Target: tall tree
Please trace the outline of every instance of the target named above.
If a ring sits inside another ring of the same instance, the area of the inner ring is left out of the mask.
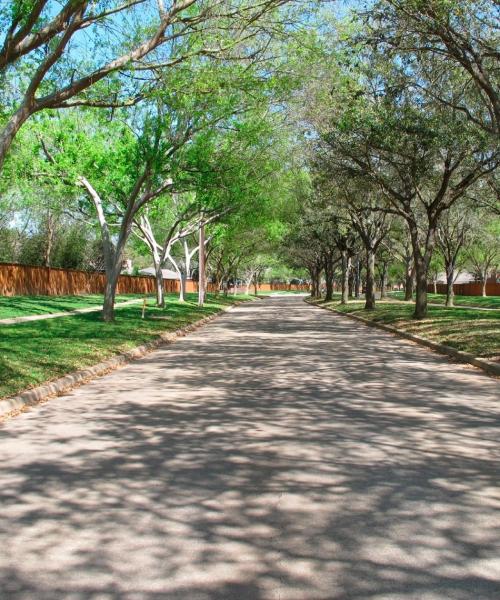
[[[109,107],[129,105],[138,101],[146,90],[155,86],[157,70],[163,71],[195,56],[211,57],[231,52],[243,60],[267,48],[276,20],[271,15],[268,29],[262,22],[287,0],[261,0],[255,3],[248,0],[185,0],[181,1],[147,0],[69,0],[62,4],[56,0],[15,0],[0,9],[0,44],[0,73],[3,77],[2,94],[2,111],[0,115],[0,170],[13,140],[24,123],[33,115],[47,109],[58,109],[78,106]],[[112,28],[115,44],[104,38]],[[152,74],[144,77],[133,77],[137,71]],[[16,86],[8,86],[15,78]]]
[[[423,89],[427,95],[452,108],[463,112],[471,122],[496,136],[500,135],[500,51],[498,41],[498,24],[500,9],[497,0],[396,0],[381,0],[364,13],[370,27],[369,37],[386,53],[401,57],[406,62],[416,61],[425,75],[414,83]],[[435,85],[437,78],[450,79],[450,86]]]
[[[362,78],[351,80],[335,94],[327,124],[319,122],[322,143],[317,151],[328,153],[331,161],[348,176],[360,177],[379,187],[386,200],[386,212],[401,216],[407,223],[412,244],[417,286],[415,318],[425,317],[427,308],[427,272],[435,245],[436,228],[442,215],[480,179],[493,171],[498,164],[498,151],[492,146],[488,137],[471,128],[458,112],[450,113],[440,105],[422,108],[417,98],[409,94],[405,85],[405,77],[396,66],[392,72],[377,56],[375,62],[370,61]]]
[[[446,277],[446,306],[451,307],[454,305],[454,284],[457,273],[457,269],[463,264],[465,256],[463,251],[471,237],[472,216],[470,210],[463,206],[456,205],[445,213],[438,226],[437,231],[437,246],[443,259]]]

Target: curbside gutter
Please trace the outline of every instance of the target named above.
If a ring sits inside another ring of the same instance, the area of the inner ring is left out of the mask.
[[[485,359],[479,358],[470,353],[458,350],[449,346],[435,342],[419,336],[403,331],[392,326],[379,323],[366,319],[357,315],[346,313],[330,308],[316,304],[305,299],[308,304],[334,313],[343,316],[350,318],[371,327],[383,330],[409,340],[443,354],[451,357],[461,362],[470,364],[481,369],[490,375],[500,377],[500,364]]]
[[[183,337],[189,333],[194,331],[237,306],[240,302],[236,303],[222,309],[217,313],[210,315],[172,332],[166,332],[152,340],[90,367],[73,372],[58,379],[21,393],[17,395],[0,400],[0,421],[22,412],[31,407],[44,402],[55,396],[63,395],[73,389],[124,366],[132,361],[142,357],[163,346],[175,342],[179,337]]]

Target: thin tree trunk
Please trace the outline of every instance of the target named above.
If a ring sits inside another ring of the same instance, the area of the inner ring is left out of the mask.
[[[413,268],[407,268],[405,276],[405,298],[404,296],[405,301],[411,301],[413,297],[414,285],[414,277]]]
[[[201,226],[199,232],[199,274],[198,305],[203,306],[205,299],[205,237],[205,233],[204,226]]]
[[[433,293],[436,294],[437,294],[438,290],[437,289],[437,278],[435,277],[433,277]]]
[[[448,307],[454,307],[454,269],[453,265],[446,265],[446,286],[447,284],[446,293],[446,301],[445,305]]]
[[[51,258],[53,245],[54,231],[54,221],[50,211],[48,211],[47,218],[47,230],[45,250],[44,257],[44,267],[51,267]]]
[[[375,254],[372,249],[367,249],[366,254],[366,282],[365,305],[365,310],[371,310],[375,308],[375,288],[374,284],[375,276]]]
[[[319,278],[316,269],[312,269],[310,270],[311,282],[311,297],[314,298],[318,297],[319,293]]]
[[[382,299],[386,299],[387,297],[387,275],[388,267],[387,262],[384,261],[382,264],[381,281],[381,290],[380,288],[381,293],[380,298]]]
[[[415,305],[414,318],[419,319],[425,318],[427,315],[427,266],[424,258],[420,257],[415,259],[416,285],[416,300]]]
[[[120,272],[120,268],[115,268],[108,272],[106,272],[106,283],[104,293],[104,299],[103,304],[102,317],[105,322],[110,322],[114,321],[115,315],[114,309],[117,285]]]
[[[219,277],[216,277],[214,282],[215,286],[215,296],[218,296],[220,287],[221,285],[221,279],[220,281]]]
[[[333,297],[333,282],[331,278],[327,275],[326,280],[326,288],[325,301],[332,301]]]
[[[354,294],[357,299],[360,297],[361,277],[361,262],[358,257],[356,262],[355,273],[355,285]]]
[[[325,270],[326,290],[325,301],[331,301],[333,298],[333,277],[334,275],[333,262],[330,256],[325,262]]]
[[[487,295],[486,291],[487,281],[487,273],[484,273],[482,279],[482,297],[486,297]]]
[[[345,250],[342,253],[342,295],[341,304],[347,304],[348,302],[349,282],[349,278],[351,262],[351,258]]]
[[[353,269],[350,269],[349,277],[348,282],[348,292],[349,298],[353,298],[354,296],[354,276]]]
[[[155,263],[155,272],[156,294],[156,302],[158,307],[163,308],[165,307],[164,289],[162,268],[160,262]]]
[[[180,273],[180,281],[179,298],[179,302],[185,302],[186,292],[186,273],[182,271]]]

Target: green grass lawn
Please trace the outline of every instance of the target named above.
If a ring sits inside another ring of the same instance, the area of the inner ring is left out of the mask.
[[[93,295],[65,296],[0,296],[0,319],[24,316],[37,315],[59,312],[65,312],[81,308],[94,307],[99,307],[103,301],[103,296],[98,294]],[[128,295],[118,295],[116,299],[116,303],[144,297],[144,295],[138,294],[130,294]]]
[[[491,308],[500,309],[500,296],[491,296],[487,297],[477,296],[463,296],[457,295],[453,298],[456,305],[476,307]],[[446,300],[446,295],[440,294],[428,293],[428,301],[432,303],[444,304]],[[389,295],[393,298],[399,300],[404,300],[404,292],[390,292]]]
[[[162,332],[173,331],[219,311],[226,305],[238,300],[249,299],[245,296],[215,297],[210,294],[204,308],[196,305],[196,294],[188,294],[188,303],[178,303],[176,295],[169,293],[165,310],[150,305],[146,312],[146,319],[141,319],[141,304],[133,305],[119,309],[115,324],[103,323],[98,312],[46,320],[28,322],[0,327],[0,398],[12,395],[81,368],[89,366],[155,338]]]
[[[378,301],[375,311],[364,311],[364,301],[352,301],[343,306],[336,301],[325,304],[323,300],[316,303],[347,313],[356,314],[370,320],[390,325],[402,330],[460,350],[472,353],[476,356],[500,361],[500,313],[476,311],[466,309],[452,308],[429,307],[427,319],[418,320],[412,319],[413,304],[390,301]]]

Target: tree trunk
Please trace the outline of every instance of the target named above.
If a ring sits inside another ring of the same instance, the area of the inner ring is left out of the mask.
[[[349,282],[349,278],[351,262],[351,258],[345,250],[342,253],[342,293],[341,304],[347,304],[348,302]]]
[[[257,296],[258,294],[258,289],[257,274],[255,274],[254,277],[254,295]]]
[[[414,318],[419,319],[425,318],[427,315],[427,274],[428,270],[426,262],[424,258],[420,257],[415,259],[416,285],[416,300],[415,305]]]
[[[311,280],[311,298],[315,298],[319,296],[319,278],[316,269],[310,269],[309,272]]]
[[[47,221],[46,242],[44,256],[44,267],[51,267],[51,258],[53,245],[54,231],[54,221],[53,217],[49,211],[47,215]]]
[[[217,275],[215,278],[215,281],[213,282],[215,286],[215,293],[214,291],[216,298],[219,294],[219,290],[221,285],[221,280]]]
[[[349,298],[353,298],[354,296],[354,284],[355,286],[354,278],[355,280],[353,269],[351,268],[350,270],[348,282],[348,294]]]
[[[185,272],[181,270],[180,277],[180,281],[179,298],[179,302],[185,302],[186,292],[186,283],[187,277]]]
[[[375,308],[375,288],[374,284],[375,276],[375,254],[372,249],[367,249],[366,254],[366,282],[365,305],[365,310],[371,310]]]
[[[359,298],[360,297],[361,277],[361,262],[358,258],[356,262],[355,275],[355,287],[354,292],[355,298]]]
[[[205,233],[204,226],[201,226],[199,232],[199,274],[198,297],[198,305],[203,306],[205,299],[205,237]]]
[[[436,294],[437,294],[437,278],[435,277],[433,277],[433,293]]]
[[[486,297],[487,295],[486,291],[487,279],[488,278],[487,273],[484,273],[482,279],[482,297]]]
[[[454,284],[453,286],[454,278],[454,265],[446,265],[446,286],[447,284],[446,293],[446,301],[445,305],[448,307],[454,307]]]
[[[334,274],[333,263],[330,256],[325,262],[325,270],[326,290],[325,301],[332,301],[333,297],[333,278]]]
[[[414,285],[414,277],[413,268],[407,268],[405,276],[405,298],[404,296],[405,301],[411,301],[413,297]]]
[[[116,292],[119,274],[120,274],[120,267],[114,269],[110,272],[106,271],[106,283],[104,293],[104,299],[103,304],[102,317],[105,322],[113,322],[115,317],[114,309]]]
[[[326,288],[325,301],[332,301],[333,297],[333,279],[327,275],[326,280]]]
[[[158,307],[163,308],[165,307],[164,289],[163,278],[162,270],[160,261],[155,264],[155,272],[156,294],[156,302]]]
[[[4,161],[12,143],[17,133],[33,111],[27,104],[23,104],[12,116],[0,133],[0,171],[1,171]]]
[[[381,293],[380,298],[382,299],[386,299],[387,297],[387,276],[388,266],[387,262],[384,261],[382,264],[381,281]]]

